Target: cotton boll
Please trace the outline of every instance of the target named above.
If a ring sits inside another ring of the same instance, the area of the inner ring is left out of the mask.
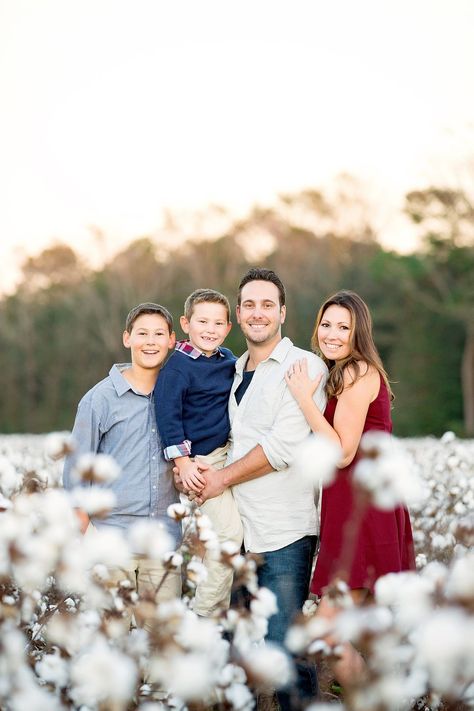
[[[88,482],[98,484],[104,484],[111,483],[120,476],[121,470],[114,458],[106,454],[96,454],[88,453],[80,456],[74,468],[74,473],[77,479],[83,482]]]
[[[474,620],[459,609],[442,609],[433,612],[431,616],[419,626],[413,636],[413,643],[417,656],[416,663],[419,668],[425,668],[429,676],[430,687],[441,694],[456,696],[460,687],[472,680],[474,673]]]
[[[314,599],[307,599],[304,603],[302,610],[303,614],[308,617],[310,617],[316,613],[318,607]]]
[[[134,524],[128,531],[127,535],[131,550],[136,554],[144,556],[152,560],[162,560],[164,555],[170,551],[174,546],[174,540],[162,523],[144,520]]]
[[[288,630],[285,639],[285,646],[292,654],[302,654],[306,649],[310,641],[305,625],[293,625]]]
[[[61,459],[75,450],[75,440],[70,432],[54,432],[46,435],[44,442],[44,453],[50,458],[55,461]]]
[[[334,628],[335,634],[340,641],[350,641],[355,643],[366,635],[378,635],[383,634],[389,630],[393,622],[393,617],[390,611],[384,607],[371,606],[366,608],[356,608],[341,612],[334,621]]]
[[[161,602],[157,609],[157,619],[165,622],[173,619],[178,620],[182,619],[188,613],[188,609],[182,599],[177,598]]]
[[[203,563],[194,557],[188,564],[186,570],[186,575],[188,582],[189,582],[196,586],[207,579],[208,573],[207,569]]]
[[[163,554],[162,560],[166,568],[171,570],[175,570],[179,569],[182,565],[184,560],[182,554],[174,551],[170,551],[170,552]]]
[[[289,657],[283,650],[276,646],[266,642],[263,646],[253,647],[247,651],[244,657],[243,664],[249,678],[258,687],[279,689],[287,685],[293,679],[294,673],[292,662]]]
[[[448,598],[471,603],[471,606],[474,602],[474,553],[472,552],[454,562],[453,566],[449,573],[446,586],[446,594]]]
[[[301,475],[315,487],[326,486],[334,481],[337,464],[341,460],[342,451],[340,447],[332,440],[320,434],[317,435],[311,434],[299,445],[298,451],[294,460],[295,470],[301,472]]]
[[[71,507],[69,496],[64,490],[52,489],[42,493],[33,495],[29,498],[34,499],[35,507],[39,521],[39,530],[36,535],[40,534],[43,539],[56,549],[58,556],[63,546],[73,537],[77,535],[78,526],[77,519]]]
[[[63,590],[71,590],[78,594],[84,594],[88,590],[90,583],[90,577],[89,573],[96,563],[91,564],[82,538],[76,538],[66,542],[61,552],[55,574],[58,586]]]
[[[194,651],[201,651],[210,655],[220,640],[220,635],[217,627],[214,621],[209,619],[197,617],[192,611],[187,611],[184,616],[176,636],[176,640],[183,648]]]
[[[86,488],[78,487],[71,492],[71,502],[73,506],[82,509],[90,516],[102,517],[111,511],[114,507],[116,503],[116,496],[113,491],[97,487]]]
[[[168,506],[167,511],[167,515],[171,518],[178,521],[182,520],[186,517],[190,515],[191,509],[189,505],[182,503],[175,503]]]
[[[78,654],[81,650],[89,648],[97,635],[97,632],[101,624],[101,619],[97,610],[88,610],[87,612],[83,612],[76,615],[57,613],[50,618],[46,625],[45,632],[47,640],[52,644],[65,649],[72,656]]]
[[[5,456],[0,456],[0,492],[7,498],[11,497],[21,489],[23,478],[22,474],[18,472],[11,462]]]
[[[179,653],[165,657],[153,657],[150,661],[149,675],[151,680],[161,684],[173,694],[184,701],[197,701],[204,703],[210,698],[217,676],[218,671],[213,660],[201,653],[193,652],[191,653]]]
[[[35,666],[36,672],[40,678],[47,682],[52,684],[58,688],[66,687],[69,677],[68,670],[68,666],[65,660],[61,658],[58,654],[45,654]]]
[[[89,705],[94,707],[100,702],[127,702],[132,695],[136,681],[137,673],[135,665],[130,658],[108,646],[103,638],[99,638],[89,649],[73,661],[71,665],[71,678],[72,684],[71,695],[75,703]]]
[[[435,549],[444,550],[450,548],[454,545],[455,540],[453,535],[449,533],[444,534],[433,533],[431,540],[431,544]]]
[[[378,604],[382,606],[388,606],[392,608],[396,624],[402,631],[409,632],[412,627],[431,614],[433,607],[433,595],[435,588],[434,583],[426,577],[422,577],[413,572],[391,573],[380,578],[375,585],[375,597]]]
[[[254,697],[246,685],[242,683],[234,683],[225,689],[224,694],[226,701],[232,706],[230,707],[238,711],[251,711],[255,706]]]
[[[234,683],[245,684],[246,680],[246,676],[245,672],[241,667],[234,664],[229,663],[224,666],[221,671],[218,682],[220,686],[227,686]]]
[[[196,515],[195,519],[197,528],[201,530],[204,529],[213,529],[213,525],[211,520],[208,515],[201,512],[199,508],[196,511]]]
[[[86,566],[90,569],[97,563],[101,563],[109,567],[125,568],[128,564],[131,556],[127,540],[120,530],[112,527],[104,527],[95,531],[93,535],[85,536],[81,539],[83,548],[83,552]]]
[[[256,643],[262,642],[268,631],[268,623],[267,618],[255,616],[251,618],[241,616],[235,625],[233,642],[235,647],[243,654]]]
[[[438,587],[439,588],[445,585],[448,575],[448,568],[443,564],[438,561],[430,561],[421,572],[421,577],[424,579],[429,580],[433,587],[433,590]]]
[[[40,711],[62,711],[63,707],[55,696],[32,682],[17,691],[13,692],[9,700],[9,711]]]
[[[356,694],[356,709],[366,711],[366,709],[382,708],[386,711],[399,711],[403,709],[411,708],[410,699],[416,698],[422,694],[425,689],[424,685],[419,686],[417,678],[413,678],[410,684],[410,679],[405,675],[392,672],[385,675],[360,690]]]
[[[233,541],[227,540],[229,541],[224,541],[221,545],[221,552],[228,556],[232,556],[240,554],[240,547]]]
[[[220,553],[220,548],[217,533],[211,528],[204,528],[198,530],[198,537],[200,541],[204,543],[206,550],[214,554],[213,558],[218,558]]]
[[[19,587],[29,594],[33,593],[35,590],[44,588],[48,577],[54,565],[54,556],[42,555],[47,552],[40,542],[32,540],[28,544],[28,550],[23,545],[23,556],[12,566],[14,578]]]
[[[354,482],[368,494],[374,506],[383,510],[390,510],[401,504],[409,504],[422,500],[424,495],[422,487],[408,456],[394,438],[384,432],[371,432],[364,433],[361,440],[360,449],[362,457],[355,466],[354,473]]]
[[[261,587],[255,595],[250,604],[250,609],[253,615],[269,618],[278,612],[278,608],[276,596],[272,591],[267,588]]]

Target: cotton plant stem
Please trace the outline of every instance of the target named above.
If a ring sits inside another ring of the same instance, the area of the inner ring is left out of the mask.
[[[191,511],[191,515],[189,516],[189,520],[184,529],[181,543],[176,552],[178,552],[183,549],[190,532],[191,523],[195,513],[197,506],[194,501],[190,501]],[[160,581],[155,589],[155,595],[157,595],[162,587],[170,572],[168,569],[163,575]]]

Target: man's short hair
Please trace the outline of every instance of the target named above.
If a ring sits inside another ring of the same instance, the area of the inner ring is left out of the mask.
[[[138,305],[131,309],[131,310],[127,316],[125,326],[125,330],[129,333],[131,333],[134,323],[139,316],[146,314],[156,314],[162,317],[166,321],[170,335],[173,331],[173,319],[171,313],[162,305],[150,302],[146,302]]]
[[[239,306],[241,303],[241,293],[244,286],[248,283],[254,281],[265,281],[273,283],[277,287],[279,294],[279,303],[280,307],[284,306],[286,302],[286,295],[285,288],[281,280],[273,270],[259,267],[254,267],[249,269],[247,273],[241,279],[238,289],[237,302]]]
[[[215,303],[223,305],[225,307],[227,314],[227,320],[229,323],[231,314],[229,301],[227,297],[221,293],[212,289],[205,289],[198,289],[192,292],[187,298],[184,305],[184,314],[186,318],[189,321],[193,313],[195,305],[202,303]]]

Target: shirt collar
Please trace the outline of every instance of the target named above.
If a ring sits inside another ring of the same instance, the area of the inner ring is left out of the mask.
[[[175,350],[179,351],[192,358],[192,359],[196,359],[203,355],[202,351],[193,346],[188,340],[181,340],[176,343]],[[222,357],[224,357],[224,352],[223,354],[219,347],[210,355],[218,354]]]
[[[112,383],[119,397],[129,390],[133,390],[132,386],[124,376],[123,371],[131,367],[131,363],[119,363],[113,365],[110,370],[109,373]]]
[[[293,345],[292,341],[287,337],[285,337],[280,340],[266,360],[274,360],[281,364],[285,359]],[[242,374],[248,358],[249,353],[248,350],[236,361],[236,373]]]

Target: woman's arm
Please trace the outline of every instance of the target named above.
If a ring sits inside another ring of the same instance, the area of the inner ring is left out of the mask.
[[[344,374],[344,390],[338,397],[334,418],[334,428],[329,424],[314,402],[312,396],[318,384],[318,379],[311,380],[308,375],[306,360],[295,363],[285,377],[289,388],[298,403],[307,421],[313,432],[321,434],[335,441],[342,448],[342,458],[338,464],[339,469],[347,466],[354,458],[358,448],[362,434],[369,405],[377,396],[380,385],[380,376],[376,369],[360,362],[360,369],[363,374],[353,383],[354,371],[349,367]]]

